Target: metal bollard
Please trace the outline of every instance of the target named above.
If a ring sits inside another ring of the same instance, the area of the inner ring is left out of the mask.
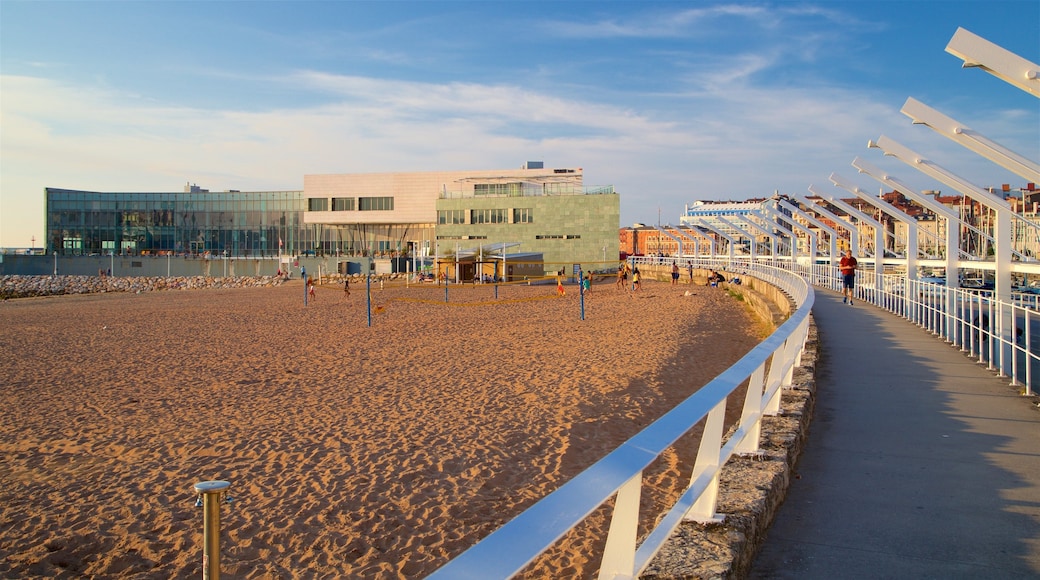
[[[195,506],[204,508],[204,529],[203,576],[204,580],[219,580],[220,576],[220,504],[232,502],[231,498],[226,496],[226,490],[230,486],[230,482],[217,480],[196,483],[193,487],[197,495]]]

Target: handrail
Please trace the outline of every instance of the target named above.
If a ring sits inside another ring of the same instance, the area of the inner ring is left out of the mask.
[[[683,264],[738,273],[744,278],[753,277],[784,290],[795,302],[797,309],[779,328],[728,369],[629,440],[428,577],[432,579],[509,578],[520,571],[593,512],[617,494],[599,578],[634,578],[644,569],[682,519],[708,521],[715,517],[720,471],[732,455],[758,452],[762,418],[778,413],[781,390],[791,384],[792,375],[807,338],[814,291],[799,275],[773,266],[740,261],[682,259]],[[707,418],[689,487],[639,547],[636,543],[639,503],[643,470],[681,437]],[[733,435],[723,444],[723,422],[727,397],[750,378],[740,421]]]
[[[815,297],[813,286],[840,291],[842,278],[837,267],[823,264],[808,265],[765,258],[758,260],[678,257],[682,264],[756,278],[780,288],[793,299],[798,309],[776,331],[728,369],[622,445],[431,575],[431,579],[508,578],[518,573],[611,497],[617,496],[598,578],[637,578],[682,520],[711,521],[715,516],[720,470],[734,454],[751,454],[758,450],[762,417],[778,413],[781,390],[790,384],[808,333],[809,316]],[[1039,315],[1035,296],[1020,296],[1011,304],[1001,302],[985,291],[951,287],[893,275],[865,276],[855,288],[856,300],[883,308],[918,325],[949,342],[999,374],[1012,377],[1012,385],[1024,384],[1023,395],[1033,393],[1033,367],[1040,359],[1033,351],[1031,333]],[[679,438],[706,419],[689,486],[637,547],[638,512],[643,470]],[[749,382],[739,425],[723,444],[723,419],[727,397],[748,378]],[[675,258],[633,258],[640,265],[670,265]]]

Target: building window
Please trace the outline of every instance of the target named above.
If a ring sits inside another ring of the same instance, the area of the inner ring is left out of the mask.
[[[465,214],[464,210],[438,210],[438,225],[446,225],[465,224]]]
[[[332,211],[354,211],[356,206],[355,202],[355,198],[349,197],[351,198],[332,198]]]
[[[328,198],[308,198],[308,211],[328,211]]]
[[[471,217],[470,224],[477,224],[502,223],[507,223],[507,219],[508,213],[506,209],[476,209],[471,211]]]
[[[531,208],[513,208],[513,223],[533,223],[533,217]]]
[[[358,211],[390,211],[394,209],[394,197],[358,197]]]
[[[507,183],[474,184],[474,196],[519,196],[523,195],[522,182],[511,182]]]
[[[502,209],[487,209],[483,210],[470,210],[469,219],[469,223],[504,223],[508,222],[509,211]]]

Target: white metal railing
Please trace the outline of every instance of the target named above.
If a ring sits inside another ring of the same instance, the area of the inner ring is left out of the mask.
[[[644,569],[683,519],[710,521],[715,517],[720,471],[733,454],[753,454],[759,450],[762,418],[779,412],[781,389],[790,385],[807,338],[814,291],[800,275],[774,266],[741,261],[682,259],[681,263],[752,277],[779,288],[793,299],[798,309],[771,335],[724,372],[599,461],[432,574],[430,578],[473,579],[508,578],[516,574],[599,507],[617,494],[600,569],[600,578],[634,578]],[[643,472],[654,460],[704,419],[704,428],[688,487],[640,545],[636,543]],[[727,399],[744,381],[749,381],[739,424],[728,439],[723,441],[723,423]]]
[[[599,574],[600,578],[635,578],[645,568],[682,520],[711,521],[715,515],[720,470],[732,455],[753,453],[758,449],[762,417],[778,413],[781,390],[790,384],[808,333],[809,315],[814,302],[813,286],[839,291],[842,281],[838,268],[830,264],[809,265],[767,258],[758,260],[679,257],[680,265],[756,278],[780,288],[793,299],[798,309],[773,334],[719,376],[621,446],[434,573],[430,578],[509,578],[519,572],[611,497],[616,497]],[[1011,304],[996,300],[990,292],[948,286],[901,276],[862,272],[857,276],[856,299],[883,308],[916,324],[958,347],[1002,376],[1010,376],[1014,385],[1024,385],[1023,394],[1033,393],[1034,368],[1040,361],[1033,347],[1032,330],[1040,321],[1036,295],[1015,294]],[[636,544],[643,470],[681,437],[706,419],[689,486],[643,541]],[[723,420],[727,398],[745,379],[749,382],[740,421],[733,435],[723,443]],[[671,265],[673,258],[652,257],[632,259],[638,266]]]
[[[1036,390],[1036,373],[1040,366],[1039,344],[1032,338],[1033,330],[1040,330],[1040,314],[1037,295],[1014,292],[1010,302],[1001,301],[990,291],[966,287],[952,288],[932,280],[911,279],[903,275],[883,274],[877,280],[872,272],[862,271],[857,274],[855,293],[856,299],[879,307],[908,320],[955,346],[1002,377],[1010,377],[1011,385],[1023,387],[1023,394],[1032,395]],[[816,286],[836,290],[841,288],[840,271],[832,266],[820,264],[810,268],[796,264],[788,267],[809,279]]]

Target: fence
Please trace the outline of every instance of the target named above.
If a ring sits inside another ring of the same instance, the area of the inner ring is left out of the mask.
[[[1040,365],[1040,357],[1034,350],[1032,336],[1040,326],[1040,314],[1037,309],[1037,295],[1013,293],[1011,302],[999,301],[990,290],[948,287],[942,279],[913,279],[900,275],[874,275],[861,273],[857,276],[856,299],[871,304],[904,318],[958,348],[1000,376],[1010,378],[1012,386],[1023,386],[1022,395],[1032,395],[1035,391],[1034,377]],[[805,267],[796,264],[787,266],[817,286],[837,290],[842,287],[839,270],[828,265]]]
[[[600,578],[634,578],[644,569],[683,519],[707,521],[714,519],[721,469],[732,455],[758,452],[762,417],[778,413],[782,387],[789,386],[808,334],[810,314],[815,292],[799,275],[768,265],[692,260],[694,267],[739,272],[742,277],[753,277],[784,291],[798,307],[775,332],[727,370],[622,445],[434,573],[430,578],[509,578],[517,573],[598,508],[617,494],[600,569]],[[636,545],[643,472],[653,461],[701,422],[705,424],[688,487],[645,539]],[[748,385],[739,422],[731,436],[723,441],[723,422],[728,396],[747,380]]]
[[[720,468],[735,454],[753,454],[758,448],[762,417],[778,412],[781,389],[789,385],[807,336],[815,286],[840,291],[843,278],[834,264],[804,264],[771,260],[679,258],[680,266],[723,271],[730,277],[756,278],[781,290],[793,300],[797,308],[775,332],[727,370],[621,446],[431,575],[431,579],[507,578],[517,574],[564,535],[616,495],[599,578],[635,578],[645,568],[682,520],[711,521],[715,514]],[[957,347],[1002,376],[1010,377],[1013,385],[1024,385],[1023,394],[1032,395],[1034,370],[1040,359],[1033,351],[1032,333],[1038,321],[1037,296],[1016,294],[1011,303],[1001,302],[985,289],[957,288],[902,276],[861,274],[855,292],[856,299],[901,316]],[[643,471],[670,446],[704,420],[704,428],[688,488],[640,544],[636,541]],[[749,381],[740,421],[732,436],[723,442],[723,417],[728,396],[745,381]],[[669,273],[673,258],[634,259],[644,270],[665,267]]]

